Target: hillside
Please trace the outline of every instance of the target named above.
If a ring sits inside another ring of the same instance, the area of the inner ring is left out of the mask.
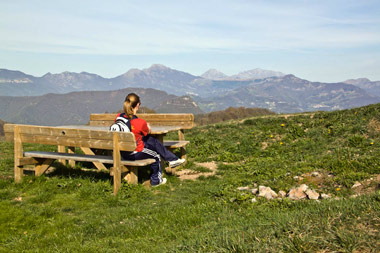
[[[275,113],[267,109],[255,108],[247,108],[241,107],[237,108],[231,107],[225,110],[221,111],[219,111],[203,114],[196,114],[194,120],[197,125],[202,125],[213,124],[222,122],[230,120],[235,120],[242,119],[250,117],[266,115],[271,115],[275,114]]]
[[[0,121],[0,136],[4,136],[4,126],[5,122],[1,120]]]
[[[183,112],[198,113],[203,113],[194,101],[188,97],[178,97],[159,90],[136,88],[128,88],[126,89],[111,91],[90,91],[74,92],[66,94],[49,94],[41,96],[31,97],[0,97],[0,118],[8,122],[24,124],[45,125],[59,125],[82,124],[88,123],[90,113],[95,113],[114,112],[122,109],[124,100],[126,95],[131,92],[137,93],[141,98],[143,105],[159,113],[170,112],[185,113]]]
[[[72,252],[78,250],[92,252],[126,251],[131,252],[232,252],[378,252],[380,245],[379,223],[380,217],[380,103],[364,107],[331,112],[318,112],[294,116],[279,115],[241,120],[197,127],[185,132],[186,139],[191,141],[188,147],[188,162],[180,172],[192,176],[193,180],[188,180],[172,175],[165,175],[169,183],[155,188],[145,188],[142,183],[149,178],[149,172],[143,169],[139,170],[139,185],[123,185],[117,196],[112,196],[112,185],[109,174],[92,171],[90,164],[79,164],[74,168],[67,168],[57,163],[48,175],[37,177],[28,174],[20,185],[13,183],[13,144],[0,141],[0,205],[2,210],[0,236],[0,251],[23,251],[30,249],[43,252],[60,251]],[[290,199],[290,193],[304,185],[317,194],[318,200],[313,200],[309,193],[299,192],[301,200]],[[263,194],[266,187],[271,187],[276,196]],[[56,146],[39,146],[40,150],[56,150]],[[25,150],[32,150],[38,146],[27,145]],[[87,171],[80,171],[79,167],[86,167]],[[281,190],[289,195],[282,196]],[[201,175],[196,180],[194,175]]]

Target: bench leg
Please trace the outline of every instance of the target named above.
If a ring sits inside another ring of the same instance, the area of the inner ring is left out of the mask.
[[[93,163],[98,170],[99,171],[103,171],[108,172],[108,171],[104,164],[99,162],[93,162]],[[87,155],[96,155],[93,151],[92,149],[85,147],[81,147],[81,150]]]
[[[187,157],[186,147],[182,147],[180,148],[181,154],[181,159],[185,159],[186,161]]]
[[[17,183],[21,183],[23,175],[23,165],[20,164],[20,160],[23,156],[23,148],[21,139],[20,134],[19,126],[15,126],[14,131],[14,174],[15,182]]]
[[[54,159],[44,159],[41,163],[35,166],[35,176],[41,176],[42,174],[46,172],[46,171],[51,165],[54,161]]]
[[[74,154],[75,152],[75,147],[68,147],[68,153]],[[69,160],[69,162],[68,162],[70,166],[74,168],[75,166],[75,161],[73,160]]]
[[[114,132],[113,135],[113,176],[114,190],[113,194],[116,195],[121,186],[121,157],[119,145],[119,138],[116,132]]]
[[[19,166],[15,165],[14,168],[14,175],[15,181],[16,183],[20,183],[22,182],[23,174],[23,166]]]
[[[127,175],[127,183],[130,184],[138,184],[138,168],[136,167],[129,167],[129,171],[130,171]]]
[[[66,153],[66,147],[61,145],[58,145],[58,152],[61,153]],[[59,162],[65,166],[66,166],[66,160],[63,159],[59,159],[58,162]]]

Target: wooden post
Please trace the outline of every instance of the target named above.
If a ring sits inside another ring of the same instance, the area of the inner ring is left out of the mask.
[[[40,176],[44,173],[46,172],[46,171],[51,165],[54,161],[54,159],[45,159],[42,163],[35,166],[35,176]]]
[[[178,134],[179,140],[185,140],[184,135],[184,129],[180,129],[179,131],[178,129]]]
[[[130,172],[129,173],[127,176],[127,180],[128,184],[138,184],[138,169],[139,168],[135,167],[132,166],[128,168]]]
[[[66,149],[65,146],[59,145],[58,146],[58,152],[62,153],[66,153]],[[62,159],[59,159],[58,162],[59,162],[65,166],[66,166],[66,160]]]
[[[115,131],[113,134],[113,166],[114,190],[113,194],[116,195],[118,191],[121,186],[121,157],[119,145],[119,138],[117,133]]]
[[[104,164],[99,162],[93,162],[93,163],[95,166],[99,171],[103,171],[108,172],[108,171]],[[82,147],[81,146],[81,150],[87,155],[95,155],[95,153],[90,149],[92,148]]]
[[[74,154],[75,152],[75,147],[68,147],[68,153]],[[74,168],[75,166],[75,161],[73,160],[69,160],[68,162],[70,166]]]
[[[15,182],[17,183],[21,183],[23,175],[23,165],[20,165],[20,160],[23,156],[23,149],[20,132],[20,126],[15,125],[17,126],[14,127],[14,172]]]
[[[187,159],[187,156],[186,147],[182,147],[180,148],[181,154],[181,159]],[[184,130],[182,129],[178,131],[179,140],[185,140],[184,134]]]

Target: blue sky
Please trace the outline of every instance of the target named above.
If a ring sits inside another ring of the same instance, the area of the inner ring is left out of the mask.
[[[157,63],[196,75],[200,75],[212,67],[228,75],[232,75],[242,71],[259,68],[279,71],[313,81],[334,82],[355,78],[366,77],[372,80],[380,80],[380,1],[354,0],[268,0],[262,1],[250,0],[198,0],[186,1],[176,0],[102,1],[94,0],[88,1],[58,0],[50,1],[28,0],[0,0],[0,68],[19,70],[39,77],[48,72],[57,73],[65,71],[96,73],[104,77],[114,77],[134,68],[143,69]]]

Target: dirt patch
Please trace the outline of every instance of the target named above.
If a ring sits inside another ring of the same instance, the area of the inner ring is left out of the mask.
[[[212,171],[210,172],[200,172],[188,169],[181,170],[176,172],[176,174],[179,178],[181,180],[195,180],[199,178],[201,176],[207,177],[215,175],[217,171],[217,164],[214,162],[209,162],[205,163],[195,163],[195,165],[207,168],[208,169]]]
[[[370,133],[380,133],[380,123],[379,121],[375,119],[371,119],[371,120],[368,124],[368,129]]]
[[[360,195],[372,193],[380,188],[380,174],[378,174],[378,175],[366,180],[365,180],[361,182],[357,182],[352,188],[356,195]]]

